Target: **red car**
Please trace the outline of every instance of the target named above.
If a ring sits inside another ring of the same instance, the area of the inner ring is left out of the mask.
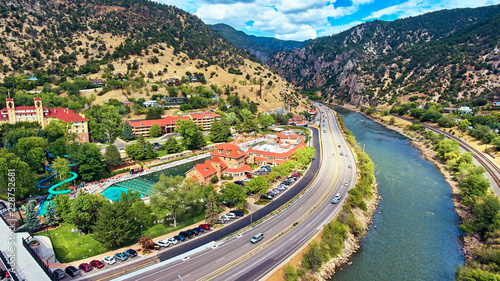
[[[199,227],[205,230],[210,230],[210,226],[207,224],[200,224]]]
[[[251,173],[248,173],[246,176],[246,177],[251,179],[253,176]]]
[[[103,267],[104,267],[104,263],[98,260],[92,260],[90,263],[91,266],[99,269]]]
[[[79,265],[79,269],[84,270],[82,271],[88,272],[92,270],[92,267],[87,263],[83,263]]]

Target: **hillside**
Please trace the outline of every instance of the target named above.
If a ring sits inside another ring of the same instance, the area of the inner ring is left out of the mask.
[[[168,94],[167,89],[161,82],[171,77],[186,78],[189,73],[201,73],[206,79],[206,88],[213,84],[220,88],[228,88],[230,94],[237,94],[258,102],[260,110],[267,111],[281,106],[286,95],[298,105],[302,104],[286,81],[261,65],[254,55],[233,45],[195,16],[175,7],[146,0],[54,0],[34,1],[10,0],[0,7],[0,46],[2,50],[0,56],[0,107],[4,106],[8,91],[14,92],[18,105],[31,105],[34,92],[40,92],[45,105],[62,106],[80,110],[92,103],[101,104],[112,98],[122,100],[143,98],[147,100],[151,94]],[[68,89],[66,82],[90,78],[110,81],[103,90],[88,91],[81,95],[73,89]],[[259,78],[263,79],[263,100],[256,98]],[[125,77],[124,82],[113,79],[118,72]],[[27,82],[26,79],[33,76],[39,79],[35,82]],[[194,88],[203,84],[198,82],[189,85]],[[153,85],[157,85],[157,90],[152,90]]]
[[[208,25],[218,32],[233,44],[241,48],[249,51],[262,61],[265,62],[270,55],[276,51],[285,50],[289,51],[295,48],[301,48],[307,44],[310,40],[303,41],[283,40],[270,37],[265,37],[249,35],[241,31],[238,31],[229,25],[223,24]]]
[[[396,101],[428,101],[447,102],[458,104],[465,100],[472,100],[481,103],[483,99],[493,100],[500,84],[499,77],[499,53],[500,5],[470,9],[444,10],[390,22],[376,20],[359,25],[336,35],[316,39],[301,49],[274,53],[267,62],[270,67],[304,90],[320,91],[324,98],[360,105],[392,104]]]

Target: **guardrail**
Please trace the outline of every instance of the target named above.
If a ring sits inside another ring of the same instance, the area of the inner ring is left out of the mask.
[[[21,281],[17,275],[14,271],[14,270],[10,265],[8,262],[8,260],[2,251],[0,249],[0,259],[4,265],[6,269],[9,274],[10,278],[14,280],[15,281]]]

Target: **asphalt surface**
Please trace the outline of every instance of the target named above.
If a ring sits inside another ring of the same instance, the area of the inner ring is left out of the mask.
[[[263,278],[307,243],[340,209],[349,189],[354,186],[357,172],[354,158],[342,134],[332,111],[324,107],[323,112],[328,112],[328,118],[321,122],[321,133],[313,127],[313,144],[317,152],[309,170],[295,185],[263,208],[250,215],[237,219],[221,229],[202,234],[190,241],[181,242],[161,251],[158,256],[144,258],[138,257],[135,262],[125,261],[121,267],[119,262],[101,273],[94,271],[78,280],[111,280],[117,278],[123,280],[258,280]],[[296,196],[310,184],[309,188],[290,205],[268,218],[260,224],[249,228],[251,216],[254,223],[277,209]],[[217,247],[211,248],[194,253],[183,259],[174,257],[217,240]],[[264,239],[255,245],[248,241],[257,233],[264,233]],[[335,194],[339,192],[343,195],[338,205],[329,203]],[[223,238],[243,228],[238,234]],[[349,155],[340,156],[341,151]],[[352,168],[348,168],[348,164],[352,164]],[[160,263],[170,259],[168,263]],[[322,142],[320,148],[319,138]]]

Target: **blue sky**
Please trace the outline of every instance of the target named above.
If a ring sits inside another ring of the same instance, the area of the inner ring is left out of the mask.
[[[207,24],[224,23],[229,25],[248,34],[273,37],[285,40],[303,40],[332,35],[364,22],[376,19],[391,20],[412,16],[443,9],[471,7],[475,7],[500,4],[500,0],[332,0],[328,1],[312,0],[284,0],[278,1],[260,0],[154,0],[161,3],[173,5],[196,15]]]

